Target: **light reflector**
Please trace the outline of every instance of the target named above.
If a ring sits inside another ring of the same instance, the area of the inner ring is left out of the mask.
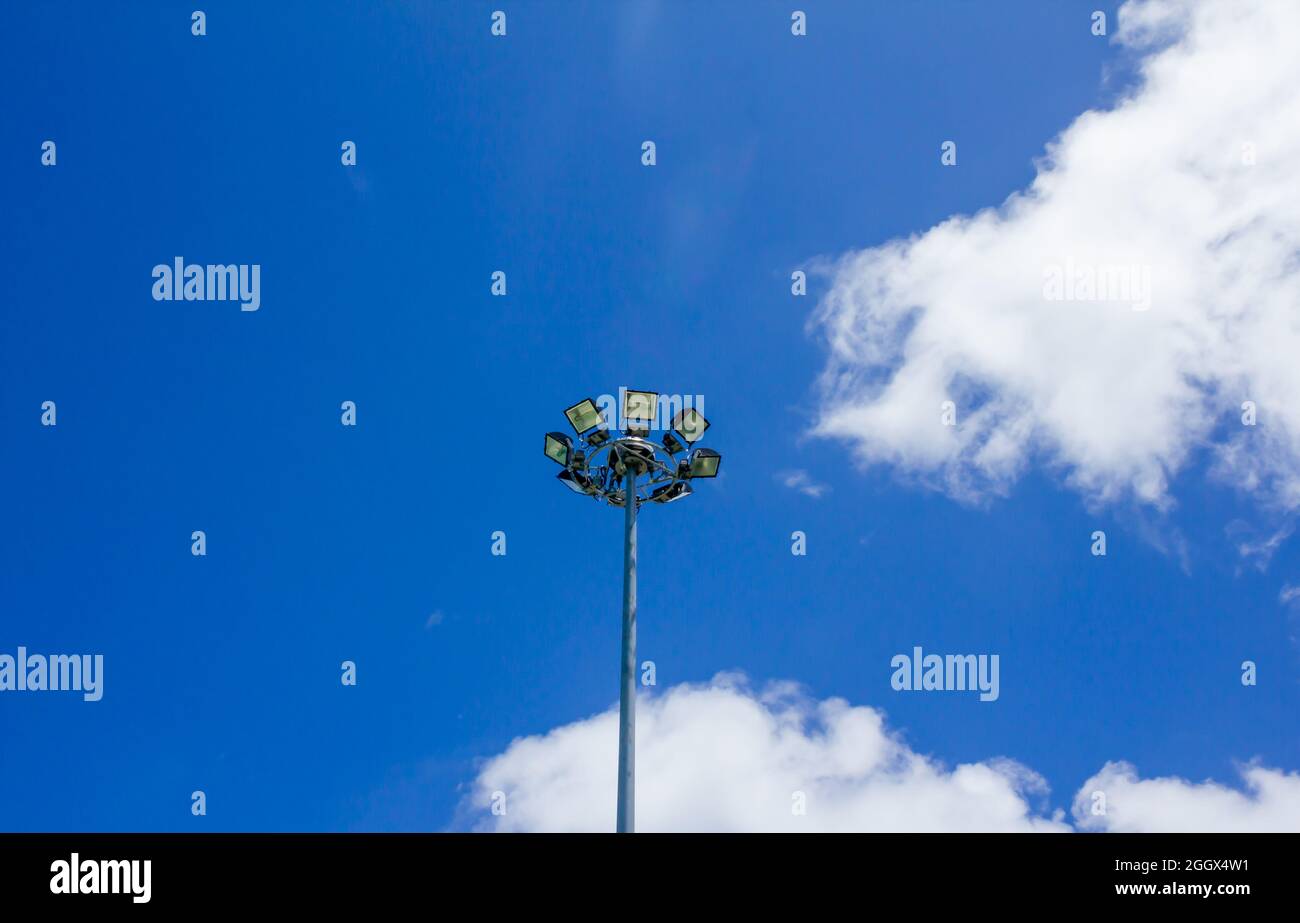
[[[658,404],[658,393],[652,392],[627,390],[624,397],[624,421],[642,421],[649,422],[654,420]]]
[[[708,422],[699,411],[692,407],[684,409],[676,414],[672,422],[672,429],[679,433],[688,444],[692,444],[700,439],[709,426]]]
[[[669,503],[693,493],[693,489],[687,482],[678,481],[673,483],[664,485],[654,490],[649,498],[651,502],[662,503]]]
[[[711,478],[717,475],[720,465],[721,457],[719,453],[713,450],[705,448],[698,448],[692,452],[690,464],[690,477],[695,478]]]
[[[595,485],[587,476],[581,473],[567,469],[562,471],[557,475],[558,479],[573,491],[584,494],[594,493]]]
[[[552,432],[545,435],[544,452],[548,458],[563,466],[567,466],[572,453],[572,441],[566,434]]]
[[[590,399],[585,399],[570,407],[565,410],[565,414],[577,434],[583,435],[603,422],[603,418],[595,402]]]

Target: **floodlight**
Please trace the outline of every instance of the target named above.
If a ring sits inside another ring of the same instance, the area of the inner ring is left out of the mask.
[[[658,402],[658,393],[652,392],[627,390],[624,395],[624,421],[650,421],[655,418]]]
[[[595,492],[596,486],[589,477],[581,472],[565,469],[558,474],[557,478],[573,491],[585,494],[591,494]]]
[[[663,446],[669,453],[674,455],[679,452],[683,451],[684,447],[670,432],[664,434],[662,441]]]
[[[692,478],[710,478],[716,476],[720,465],[721,457],[719,453],[713,450],[705,448],[697,448],[691,454],[689,471]]]
[[[675,481],[655,489],[649,496],[650,502],[663,503],[669,503],[689,495],[693,492],[693,488],[686,481]]]
[[[691,406],[682,410],[674,416],[672,423],[672,429],[679,433],[688,444],[693,444],[702,436],[709,426],[708,422],[699,411]]]
[[[572,440],[566,434],[552,432],[546,434],[544,451],[546,456],[562,466],[567,466],[572,453]]]
[[[583,435],[603,422],[603,417],[595,402],[590,399],[585,399],[565,410],[565,414],[577,434]]]

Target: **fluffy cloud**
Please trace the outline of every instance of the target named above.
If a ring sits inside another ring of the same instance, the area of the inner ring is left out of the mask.
[[[863,464],[885,463],[966,500],[1005,493],[1030,463],[1044,462],[1093,499],[1169,504],[1169,481],[1198,447],[1209,445],[1215,474],[1291,508],[1300,502],[1300,190],[1300,61],[1293,39],[1300,31],[1300,4],[1287,0],[1240,3],[1132,0],[1121,7],[1116,40],[1140,60],[1140,80],[1124,100],[1109,110],[1084,112],[1048,146],[1031,187],[976,215],[957,215],[918,235],[849,255],[835,263],[815,323],[829,345],[818,434],[845,439]],[[957,426],[941,426],[940,404],[949,399],[957,405]],[[1242,402],[1257,406],[1258,426],[1241,426]]]
[[[1073,812],[1080,829],[1119,832],[1294,832],[1300,829],[1300,774],[1288,774],[1258,766],[1244,767],[1241,772],[1245,791],[1233,790],[1213,782],[1193,783],[1177,778],[1139,779],[1133,766],[1122,762],[1111,762],[1083,785],[1075,799]],[[1093,814],[1094,791],[1105,794],[1105,814]]]
[[[846,831],[1069,831],[1063,812],[1046,808],[1047,785],[1034,771],[1007,759],[994,759],[950,768],[913,750],[886,728],[882,712],[836,699],[811,701],[792,684],[775,684],[757,693],[740,676],[723,674],[708,684],[679,686],[638,699],[637,830],[698,832]],[[467,805],[481,830],[566,832],[612,830],[616,785],[617,708],[537,736],[518,739],[482,766]],[[1123,831],[1300,829],[1300,777],[1253,766],[1244,772],[1247,794],[1209,783],[1197,785],[1174,779],[1139,780],[1129,765],[1109,762],[1075,797],[1074,812],[1080,828]],[[1093,791],[1107,793],[1107,815],[1092,816]],[[505,793],[506,814],[490,814],[494,791]],[[805,816],[792,812],[799,791],[804,795]]]
[[[1067,829],[1060,819],[1042,817],[1028,803],[1047,789],[1040,777],[1011,761],[999,760],[947,768],[915,752],[886,730],[881,712],[837,699],[810,701],[791,684],[776,684],[760,692],[751,691],[740,676],[721,675],[708,685],[683,685],[638,700],[637,829],[645,831],[1046,831]],[[507,814],[483,817],[483,827],[503,831],[607,831],[612,828],[616,786],[617,709],[537,736],[518,740],[484,766],[475,783],[475,805],[489,806],[494,790],[507,793]],[[806,815],[792,812],[799,792],[803,793]]]

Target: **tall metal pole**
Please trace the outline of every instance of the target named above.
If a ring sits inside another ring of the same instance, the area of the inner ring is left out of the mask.
[[[629,465],[626,472],[625,489],[625,526],[621,680],[618,773],[617,833],[634,833],[635,717],[636,637],[636,573],[637,551],[636,527],[637,505],[634,467]]]

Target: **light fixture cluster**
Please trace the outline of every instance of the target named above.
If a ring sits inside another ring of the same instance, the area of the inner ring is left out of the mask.
[[[670,428],[657,443],[650,439],[651,424],[655,417],[660,395],[654,392],[626,390],[623,410],[624,432],[612,434],[595,402],[587,398],[564,410],[577,438],[558,431],[545,434],[544,455],[563,468],[556,477],[572,490],[622,508],[627,503],[628,475],[631,471],[636,502],[669,503],[691,494],[693,479],[717,477],[722,456],[715,450],[695,446],[710,424],[696,408],[684,408],[673,417]]]

